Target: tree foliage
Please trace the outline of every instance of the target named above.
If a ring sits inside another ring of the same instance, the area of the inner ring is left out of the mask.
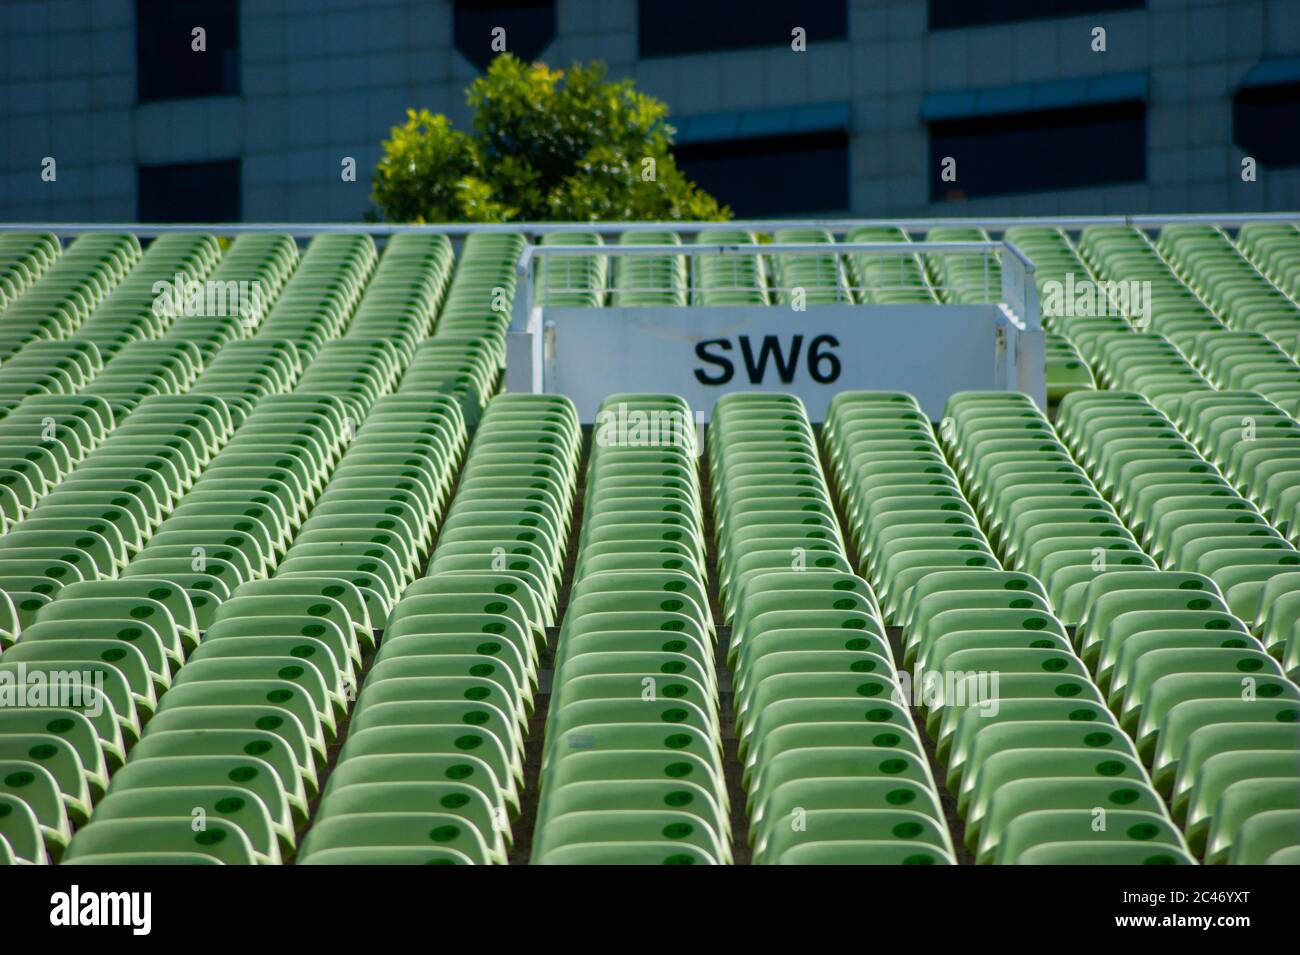
[[[667,104],[637,90],[631,80],[609,81],[603,63],[575,64],[565,72],[503,54],[467,89],[467,102],[474,112],[471,132],[457,130],[445,115],[408,109],[406,124],[393,128],[375,173],[372,198],[384,220],[410,222],[713,220],[729,218],[731,213],[684,176],[671,154],[673,129],[667,122]]]

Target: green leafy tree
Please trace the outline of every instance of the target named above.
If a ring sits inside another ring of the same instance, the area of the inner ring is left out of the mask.
[[[406,123],[393,129],[375,173],[372,198],[384,220],[408,222],[719,220],[731,217],[727,209],[685,177],[671,155],[673,128],[665,121],[669,110],[662,101],[637,91],[631,80],[608,81],[603,63],[575,64],[566,72],[503,54],[468,89],[467,102],[474,111],[471,134],[456,129],[445,115],[409,109]]]

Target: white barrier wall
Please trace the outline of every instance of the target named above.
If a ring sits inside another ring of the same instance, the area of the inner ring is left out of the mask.
[[[669,392],[685,397],[696,411],[708,417],[717,398],[730,391],[777,391],[799,395],[814,422],[822,420],[834,395],[847,390],[898,390],[912,392],[932,419],[938,420],[951,393],[970,389],[1019,391],[1030,395],[1046,410],[1044,337],[1032,262],[1010,242],[975,241],[924,243],[798,243],[738,244],[526,246],[515,269],[519,278],[507,338],[506,384],[509,391],[564,394],[574,400],[583,423],[591,423],[603,398],[619,392]],[[826,304],[797,309],[784,305],[592,307],[538,307],[535,269],[539,258],[708,256],[752,258],[780,255],[850,255],[977,254],[985,257],[984,276],[988,282],[990,258],[1000,256],[1000,302],[989,304]]]
[[[668,392],[684,396],[693,408],[708,415],[718,397],[732,391],[793,392],[803,400],[813,421],[821,421],[833,396],[848,389],[901,390],[915,394],[925,411],[937,421],[952,392],[969,389],[1026,391],[1045,407],[1042,330],[1026,330],[1013,313],[999,305],[839,305],[811,305],[803,312],[780,306],[547,308],[534,310],[528,329],[511,335],[506,374],[509,390],[560,393],[573,399],[583,422],[592,422],[601,401],[610,394],[626,391]]]

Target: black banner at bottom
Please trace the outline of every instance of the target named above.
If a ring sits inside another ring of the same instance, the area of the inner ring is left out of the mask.
[[[562,869],[545,876],[522,868],[475,871],[389,867],[288,867],[245,870],[169,867],[17,867],[0,869],[0,931],[14,953],[27,938],[92,933],[117,945],[292,937],[296,943],[375,944],[377,930],[387,939],[437,937],[445,944],[462,931],[497,946],[510,939],[545,945],[556,939],[608,941],[612,931],[631,940],[663,931],[730,940],[770,932],[779,923],[789,930],[802,920],[820,935],[841,929],[856,935],[873,923],[891,931],[994,933],[1003,938],[1044,931],[1051,940],[1195,932],[1225,943],[1241,932],[1284,932],[1294,927],[1294,883],[1284,867],[1192,867],[861,867],[744,874],[673,868]]]

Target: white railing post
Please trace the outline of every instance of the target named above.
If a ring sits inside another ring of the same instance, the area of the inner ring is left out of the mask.
[[[541,324],[541,309],[535,306],[535,284],[533,277],[535,260],[533,244],[526,244],[516,266],[517,280],[510,321],[506,337],[506,387],[508,392],[525,393],[543,393],[545,389],[543,361],[543,338]]]
[[[1027,394],[1035,400],[1043,411],[1047,411],[1045,367],[1045,333],[1042,326],[1040,304],[1032,261],[1010,241],[1003,239],[1002,284],[1002,298],[1013,315],[1006,325],[1005,381],[1002,387]]]

